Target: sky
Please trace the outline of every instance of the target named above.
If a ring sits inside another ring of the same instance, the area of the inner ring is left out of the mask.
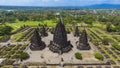
[[[0,0],[0,5],[5,6],[3,5],[10,6],[85,6],[97,4],[120,4],[120,0]]]

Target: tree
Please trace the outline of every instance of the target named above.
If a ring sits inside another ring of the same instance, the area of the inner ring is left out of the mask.
[[[92,40],[95,45],[98,46],[100,41],[101,40],[95,39]]]
[[[28,19],[29,18],[25,15],[20,15],[17,17],[19,21],[27,21]]]
[[[29,58],[29,54],[25,52],[21,54],[20,53],[19,58],[22,60],[24,60]]]
[[[118,42],[114,42],[112,45],[114,48],[120,51],[120,46]]]
[[[100,16],[99,21],[104,22],[108,22],[108,18],[101,18]]]
[[[94,55],[96,59],[103,60],[103,58],[104,58],[102,54],[98,53],[95,53]]]
[[[77,52],[76,54],[75,52],[75,57],[78,59],[82,59],[82,55],[81,54]]]
[[[109,39],[105,37],[102,39],[102,43],[105,45],[108,45],[109,43]]]
[[[87,24],[92,25],[92,20],[88,19],[88,20],[83,21]]]
[[[0,25],[0,36],[7,35],[11,34],[11,32],[13,28],[9,26],[5,25]]]
[[[6,21],[10,23],[15,23],[16,21],[16,20],[12,15],[11,17],[7,17]]]
[[[108,32],[115,32],[116,30],[115,26],[111,23],[109,22],[108,24],[107,22],[106,29]]]

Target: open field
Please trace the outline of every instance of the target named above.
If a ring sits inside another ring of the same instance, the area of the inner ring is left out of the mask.
[[[14,30],[13,31],[17,30],[18,29],[22,26],[26,25],[27,26],[31,26],[35,27],[39,25],[39,24],[42,25],[46,24],[48,26],[55,26],[57,24],[52,22],[54,21],[48,20],[42,22],[40,21],[24,21],[26,22],[22,21],[19,21],[15,23],[7,23],[5,24],[11,26]]]

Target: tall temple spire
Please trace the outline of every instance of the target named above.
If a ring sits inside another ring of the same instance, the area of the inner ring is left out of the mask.
[[[62,22],[62,18],[60,14],[59,19],[59,21],[56,27],[59,25],[60,25],[64,26]]]
[[[74,36],[77,37],[79,36],[79,30],[77,25],[75,28]]]
[[[30,44],[31,42],[30,49],[33,50],[41,50],[45,48],[45,43],[41,40],[41,36],[40,36],[38,31],[39,31],[38,27],[37,30],[36,28],[31,39]]]
[[[65,27],[62,23],[62,20],[61,15],[58,23],[55,28],[54,36],[53,37],[53,42],[52,40],[50,46],[49,44],[49,49],[54,52],[57,53],[62,53],[60,54],[70,51],[72,48],[72,44],[71,46],[70,41],[67,41],[67,33],[65,29]]]
[[[48,36],[48,32],[47,34],[46,30],[44,26],[42,26],[41,36],[46,37],[44,36]]]
[[[79,39],[79,43],[77,47],[78,49],[83,50],[89,50],[90,48],[88,41],[87,34],[86,30],[84,29],[81,34],[80,38]]]

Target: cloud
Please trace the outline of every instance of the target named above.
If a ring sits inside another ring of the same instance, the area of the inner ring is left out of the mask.
[[[0,0],[0,5],[11,5],[15,6],[13,5],[20,6],[83,6],[96,4],[100,4],[104,3],[109,4],[120,4],[120,0]]]

